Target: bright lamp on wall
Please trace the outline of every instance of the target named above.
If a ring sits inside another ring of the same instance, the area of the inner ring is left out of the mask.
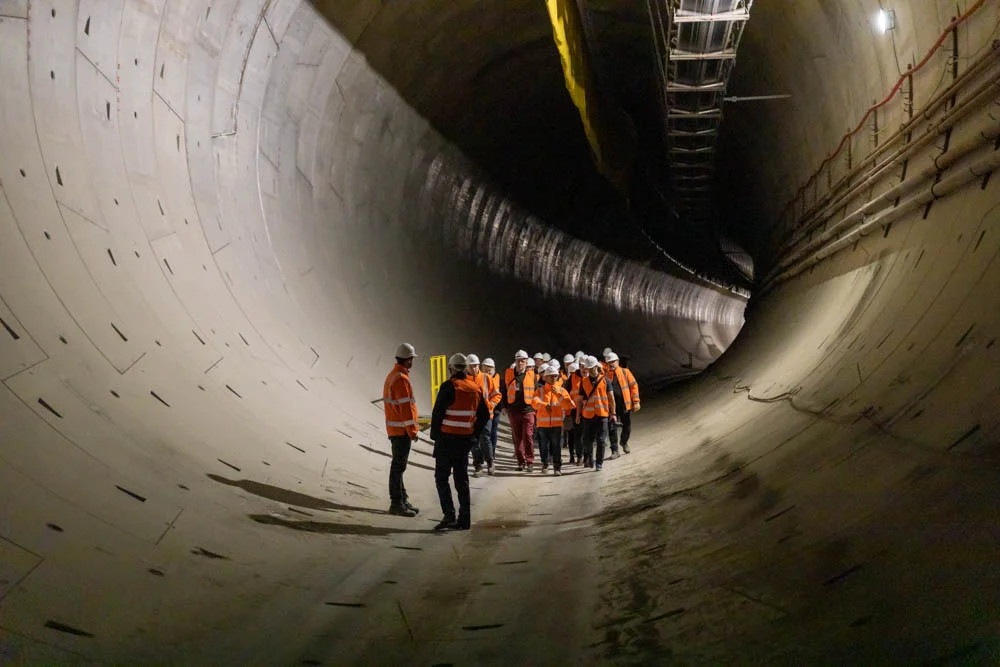
[[[894,10],[879,9],[879,10],[875,18],[875,24],[880,33],[885,34],[886,32],[894,30],[896,26],[896,18]]]

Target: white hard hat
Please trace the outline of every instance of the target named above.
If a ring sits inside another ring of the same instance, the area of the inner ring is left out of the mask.
[[[554,359],[553,359],[548,362],[548,364],[553,370],[558,371],[560,367],[560,364],[558,360]]]
[[[577,351],[575,355],[575,359],[578,360],[582,359],[586,356],[584,352],[582,351]]]
[[[528,360],[527,358],[527,367],[532,368],[530,367],[535,367],[536,364],[535,363],[533,359],[529,358]]]
[[[520,359],[527,359],[529,358],[527,353],[523,350],[519,350],[515,353],[514,358],[515,360]]]
[[[536,359],[541,358],[544,360],[544,356],[543,353],[539,352],[534,354],[533,357],[534,358]]]
[[[467,361],[468,365],[477,365],[481,363],[477,355],[473,354],[469,354],[467,357]]]
[[[564,356],[563,363],[564,363],[568,364],[574,361],[575,361],[575,357],[571,354],[567,354]]]
[[[558,369],[550,365],[543,366],[542,374],[543,376],[554,375],[558,375]]]
[[[589,356],[585,358],[587,359],[586,363],[585,368],[591,369],[599,366],[599,362],[595,356]]]
[[[605,357],[605,361],[609,363],[619,360],[619,356],[614,352],[609,352]]]
[[[579,366],[576,362],[572,362],[568,364],[567,368],[567,372],[572,373],[573,373],[579,370]]]
[[[553,359],[549,353],[544,353],[543,356],[544,361],[548,362]]]
[[[463,369],[467,366],[468,362],[466,355],[459,353],[454,353],[449,359],[449,365],[454,368],[461,368]]]
[[[605,357],[612,352],[612,348],[608,347],[606,347],[605,349],[604,347],[603,353],[602,353]]]
[[[495,364],[493,359],[491,358],[487,358],[482,361],[481,365],[487,367],[495,367]]]
[[[415,348],[410,343],[402,343],[396,348],[395,355],[396,358],[407,359],[418,356],[415,351]]]

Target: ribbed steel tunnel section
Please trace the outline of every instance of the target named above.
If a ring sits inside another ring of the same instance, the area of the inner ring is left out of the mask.
[[[384,515],[387,457],[377,400],[394,343],[409,338],[422,352],[474,351],[503,360],[521,346],[559,352],[612,346],[630,353],[641,377],[654,379],[705,366],[733,341],[743,321],[741,300],[669,277],[548,228],[441,134],[451,132],[478,160],[513,140],[479,118],[463,131],[435,116],[435,130],[385,81],[397,68],[420,86],[395,82],[417,108],[447,108],[449,89],[475,96],[474,74],[488,62],[511,64],[491,80],[560,80],[540,46],[547,36],[544,9],[527,3],[318,3],[336,29],[300,0],[0,2],[0,662],[39,663],[309,664],[562,663],[995,663],[998,655],[998,391],[998,179],[984,179],[776,288],[752,307],[740,338],[705,375],[674,394],[648,395],[635,421],[634,454],[595,474],[568,475],[558,480],[504,476],[476,486],[473,531],[440,539],[425,533],[435,512],[427,442],[417,443],[406,484],[424,511],[416,522]],[[791,11],[758,3],[743,45],[737,83],[760,79],[796,92],[796,106],[760,108],[732,121],[745,141],[722,138],[727,174],[751,164],[734,192],[748,210],[746,226],[760,240],[791,192],[894,73],[889,45],[867,27],[877,2],[808,0]],[[900,47],[922,53],[949,20],[948,8],[899,8]],[[961,35],[963,54],[990,47],[998,17],[995,4]],[[417,369],[418,400],[428,406],[427,376]],[[511,109],[519,87],[493,89]],[[566,111],[561,97],[539,100],[542,108]],[[549,140],[557,144],[573,132],[553,125]],[[823,48],[810,62],[782,55]]]

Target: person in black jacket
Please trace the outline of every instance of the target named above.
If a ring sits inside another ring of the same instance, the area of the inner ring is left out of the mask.
[[[466,377],[467,358],[462,354],[454,354],[449,361],[450,378],[440,386],[432,412],[431,429],[431,438],[434,442],[435,480],[444,519],[434,528],[440,530],[450,529],[469,530],[471,523],[471,507],[468,470],[469,454],[489,419],[489,409],[483,397],[481,388]],[[454,477],[455,489],[460,504],[457,519],[448,476]]]

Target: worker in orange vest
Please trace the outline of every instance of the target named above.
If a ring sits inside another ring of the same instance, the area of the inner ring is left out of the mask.
[[[448,361],[450,377],[440,386],[432,413],[431,437],[434,442],[435,480],[443,515],[435,530],[455,529],[468,530],[471,524],[471,507],[468,472],[468,461],[469,453],[476,443],[489,417],[489,411],[480,387],[467,377],[467,356],[456,352]],[[457,518],[448,477],[453,477],[459,505]]]
[[[575,411],[568,416],[564,425],[564,431],[569,451],[569,464],[578,463],[582,466],[582,428],[575,423]],[[579,393],[579,385],[582,380],[582,375],[578,363],[574,360],[567,365],[567,379],[562,386],[568,391],[575,407]]]
[[[536,413],[537,434],[542,462],[542,473],[547,472],[551,460],[555,476],[561,475],[562,456],[561,451],[563,425],[567,416],[573,414],[575,406],[568,393],[559,382],[559,371],[551,362],[543,367],[544,382],[539,392],[535,395],[533,403]]]
[[[390,441],[392,457],[389,476],[390,513],[398,516],[413,517],[420,511],[409,503],[403,479],[403,474],[407,466],[411,443],[417,440],[418,426],[418,412],[409,377],[409,373],[416,355],[414,347],[408,343],[402,343],[395,350],[395,365],[385,379],[383,390],[383,403],[387,434]]]
[[[514,367],[505,371],[503,392],[511,428],[518,472],[527,469],[529,473],[533,470],[534,452],[535,415],[533,401],[536,389],[536,375],[528,365],[529,359],[525,350],[519,350],[515,355]]]
[[[611,351],[606,357],[608,368],[607,375],[610,381],[617,407],[617,424],[612,423],[609,430],[611,453],[611,459],[618,458],[619,430],[621,447],[625,454],[630,454],[629,443],[631,428],[631,413],[640,411],[639,388],[634,376],[629,369],[621,367],[619,356]]]
[[[498,387],[489,375],[480,371],[480,361],[477,355],[469,354],[467,358],[467,377],[481,388],[485,400],[489,409],[490,416],[479,437],[473,449],[473,462],[474,470],[473,477],[479,477],[485,463],[487,467],[487,475],[494,476],[494,461],[490,437],[494,417],[493,410],[502,398]]]
[[[602,470],[605,450],[608,437],[609,422],[616,420],[616,407],[609,381],[601,371],[601,367],[596,357],[590,356],[586,358],[587,375],[581,380],[577,402],[576,423],[583,425],[584,455],[584,464],[598,471]],[[595,462],[594,455],[595,439],[597,446],[597,457]]]
[[[500,396],[499,401],[494,405],[492,418],[490,424],[490,438],[491,454],[494,461],[496,460],[496,446],[498,439],[498,429],[500,417],[504,406],[504,402],[503,395],[500,391],[500,375],[496,372],[494,359],[490,358],[486,358],[482,362],[481,366],[484,374],[488,377],[491,384],[491,392],[496,391]]]

